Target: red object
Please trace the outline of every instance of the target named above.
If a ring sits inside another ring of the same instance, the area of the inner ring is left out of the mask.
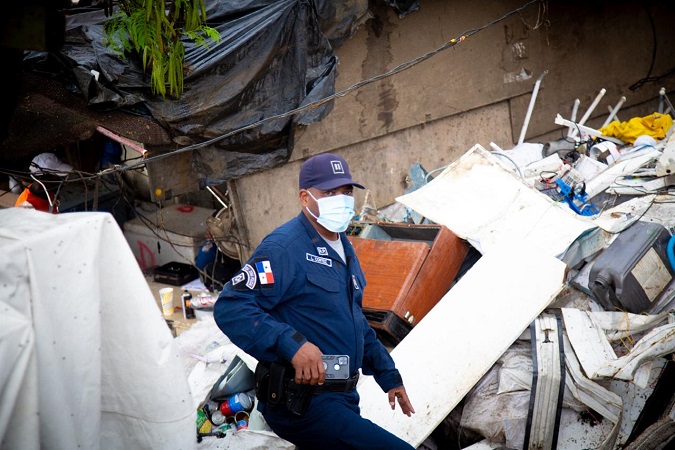
[[[27,202],[31,204],[34,209],[45,212],[49,212],[50,208],[50,204],[48,200],[39,197],[35,195],[30,192],[29,188],[25,188],[23,192],[20,194],[15,203],[15,207],[19,207],[22,203]],[[55,205],[53,209],[54,214],[58,213],[58,207]]]
[[[249,400],[245,393],[239,393],[231,396],[221,403],[220,410],[225,417],[233,416],[237,413],[245,410],[247,405],[243,404],[245,400]]]

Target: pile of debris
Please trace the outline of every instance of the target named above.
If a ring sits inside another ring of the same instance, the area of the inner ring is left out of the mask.
[[[621,132],[621,124],[613,121],[600,131],[562,120],[569,128],[568,139],[544,144],[521,143],[506,151],[494,145],[491,152],[478,144],[434,178],[417,164],[410,172],[417,185],[386,209],[367,208],[368,218],[443,225],[481,254],[430,311],[391,351],[417,412],[411,419],[386,407],[386,397],[371,377],[362,377],[359,387],[363,415],[419,448],[512,449],[575,449],[662,448],[675,437],[675,415],[673,390],[675,340],[673,231],[675,202],[670,199],[675,165],[675,140],[671,117],[657,113],[637,120],[646,126],[626,142],[610,134]],[[201,402],[228,362],[239,356],[254,370],[256,361],[236,349],[221,334],[221,342],[212,341],[215,324],[202,323],[178,337],[191,355],[189,377],[195,399]],[[247,432],[201,442],[200,447],[227,448],[248,443],[291,448],[267,428],[262,417],[255,414]],[[210,336],[208,353],[201,336]]]
[[[637,120],[645,124],[663,120],[659,135],[644,127],[630,144],[585,127],[578,138],[546,144],[523,143],[509,150],[488,151],[478,144],[427,184],[396,199],[423,219],[445,226],[479,250],[483,256],[392,352],[406,380],[406,387],[418,410],[416,420],[409,421],[381,408],[381,397],[374,382],[361,386],[363,415],[419,446],[430,435],[444,443],[438,448],[455,448],[570,449],[661,448],[675,436],[672,384],[675,344],[673,227],[675,223],[670,190],[675,186],[675,142],[671,117],[657,113]]]

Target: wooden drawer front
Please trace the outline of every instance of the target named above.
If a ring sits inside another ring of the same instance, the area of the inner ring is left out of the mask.
[[[388,241],[350,237],[362,267],[367,283],[364,293],[363,309],[389,310],[400,316],[405,314],[405,300],[430,250],[430,246],[424,242]]]

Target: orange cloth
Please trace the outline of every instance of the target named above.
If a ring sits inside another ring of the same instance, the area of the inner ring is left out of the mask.
[[[15,203],[15,207],[19,207],[22,203],[27,202],[31,204],[33,208],[40,211],[49,212],[50,204],[48,200],[39,197],[35,195],[30,192],[29,188],[25,188],[23,192],[20,194]],[[58,207],[55,206],[53,212],[54,214],[58,213]]]

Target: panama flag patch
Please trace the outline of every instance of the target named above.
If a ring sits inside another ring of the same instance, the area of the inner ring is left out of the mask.
[[[258,277],[262,286],[268,287],[274,283],[274,278],[270,263],[267,259],[263,261],[255,262],[257,273],[258,273]]]

